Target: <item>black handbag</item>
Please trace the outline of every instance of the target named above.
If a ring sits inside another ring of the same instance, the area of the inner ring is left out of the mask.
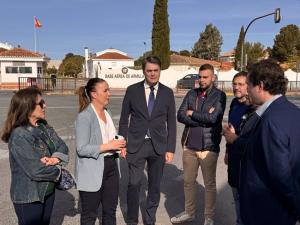
[[[76,185],[75,179],[71,173],[65,168],[61,168],[61,174],[58,182],[57,182],[55,187],[59,190],[63,190],[63,191],[71,189],[72,187]]]

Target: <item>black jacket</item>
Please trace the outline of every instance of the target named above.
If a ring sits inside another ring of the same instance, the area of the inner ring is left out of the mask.
[[[190,128],[191,127],[201,127],[203,136],[198,138],[202,138],[202,148],[198,150],[207,150],[219,153],[220,149],[219,145],[221,140],[222,122],[224,112],[226,105],[226,97],[225,93],[218,89],[213,87],[206,93],[206,97],[203,102],[198,112],[197,109],[196,102],[198,102],[198,97],[200,92],[200,88],[190,90],[186,95],[178,111],[177,116],[178,121],[186,125],[183,133],[181,142],[184,147],[186,142]],[[187,110],[192,110],[194,111],[191,117],[187,116],[186,113]],[[209,113],[209,111],[213,106],[214,112]]]
[[[165,154],[165,152],[173,152],[174,154],[176,143],[176,126],[175,101],[173,91],[166,86],[160,83],[157,92],[153,110],[149,117],[145,94],[144,81],[128,86],[123,102],[121,115],[119,125],[119,133],[127,139],[127,151],[130,153],[135,153],[140,149],[144,141],[148,129],[150,130],[152,142],[155,150],[159,155]]]
[[[233,187],[238,188],[239,186],[240,178],[240,174],[241,160],[245,153],[246,144],[248,139],[251,134],[252,131],[259,119],[259,116],[255,113],[254,109],[256,108],[252,107],[248,109],[248,111],[243,117],[240,127],[240,132],[238,137],[234,143],[230,145],[226,146],[228,147],[228,182],[232,188]]]

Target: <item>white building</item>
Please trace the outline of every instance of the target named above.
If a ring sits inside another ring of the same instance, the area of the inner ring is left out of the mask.
[[[88,69],[86,72],[86,77],[99,77],[102,71],[103,70],[121,68],[126,67],[130,67],[134,66],[134,58],[128,56],[127,53],[111,48],[105,50],[97,53],[93,55],[88,52],[88,48],[85,48],[85,54],[86,66]]]
[[[46,56],[21,48],[11,48],[13,49],[3,50],[3,48],[0,52],[0,89],[18,89],[18,83],[19,77],[28,77],[37,78],[43,76],[43,71],[42,66],[43,62],[50,60]]]

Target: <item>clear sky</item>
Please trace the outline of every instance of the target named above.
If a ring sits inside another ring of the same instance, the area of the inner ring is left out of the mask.
[[[15,46],[19,45],[24,48],[34,50],[34,44],[33,17],[35,16],[42,22],[42,27],[38,31],[38,50],[44,53],[53,59],[61,59],[69,52],[84,55],[84,47],[88,47],[93,52],[101,51],[110,47],[118,49],[133,57],[138,57],[151,48],[152,16],[153,12],[154,0],[25,0],[7,0],[1,1],[0,24],[0,42],[9,42]],[[279,32],[280,28],[289,24],[295,24],[300,26],[300,0],[212,0],[168,0],[168,6],[171,49],[177,51],[185,49],[191,50],[197,40],[207,24],[211,23],[219,29],[223,37],[222,51],[227,51],[234,48],[242,25],[246,26],[254,18],[272,12],[277,8],[281,8],[282,22],[275,25],[273,16],[267,17],[257,21],[251,25],[246,37],[247,41],[260,42],[266,46],[272,46],[275,35]]]

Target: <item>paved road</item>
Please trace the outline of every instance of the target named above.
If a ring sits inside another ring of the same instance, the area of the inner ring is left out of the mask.
[[[179,143],[183,128],[182,124],[178,123],[177,138],[177,148],[173,163],[170,165],[166,165],[162,184],[160,205],[157,214],[157,223],[163,225],[171,225],[169,218],[182,211],[184,206],[183,184],[182,163],[182,151]],[[70,163],[68,166],[72,171],[74,168],[74,159],[75,155],[74,140],[74,126],[73,124],[77,114],[77,110],[78,100],[76,96],[44,96],[48,106],[47,113],[47,120],[56,130],[69,146],[71,159]],[[230,190],[227,184],[227,169],[223,162],[224,152],[224,140],[222,140],[221,149],[217,170],[217,189],[218,193],[217,198],[216,221],[216,225],[230,225],[234,224],[234,213],[233,202]],[[5,143],[0,142],[0,215],[0,225],[12,225],[17,224],[16,217],[9,196],[10,177],[7,146]],[[55,205],[51,225],[74,225],[79,224],[78,192],[74,189],[72,190],[63,192],[57,190]],[[121,164],[122,177],[120,184],[120,202],[117,212],[117,225],[124,225],[123,213],[126,211],[126,193],[128,177],[126,161],[122,159]],[[186,225],[198,225],[203,223],[203,195],[204,191],[201,173],[198,179],[198,208],[196,221],[192,223],[186,223]],[[122,100],[123,96],[112,96],[110,106],[115,124],[118,125]],[[11,93],[0,93],[0,127],[2,128],[7,111],[7,107],[11,97]],[[146,175],[142,186],[141,197],[141,205],[145,204],[146,186]],[[295,97],[290,99],[300,107],[300,98]],[[223,122],[227,121],[228,108],[231,97],[227,102],[227,108]],[[177,109],[182,100],[182,97],[176,97],[176,101]]]

